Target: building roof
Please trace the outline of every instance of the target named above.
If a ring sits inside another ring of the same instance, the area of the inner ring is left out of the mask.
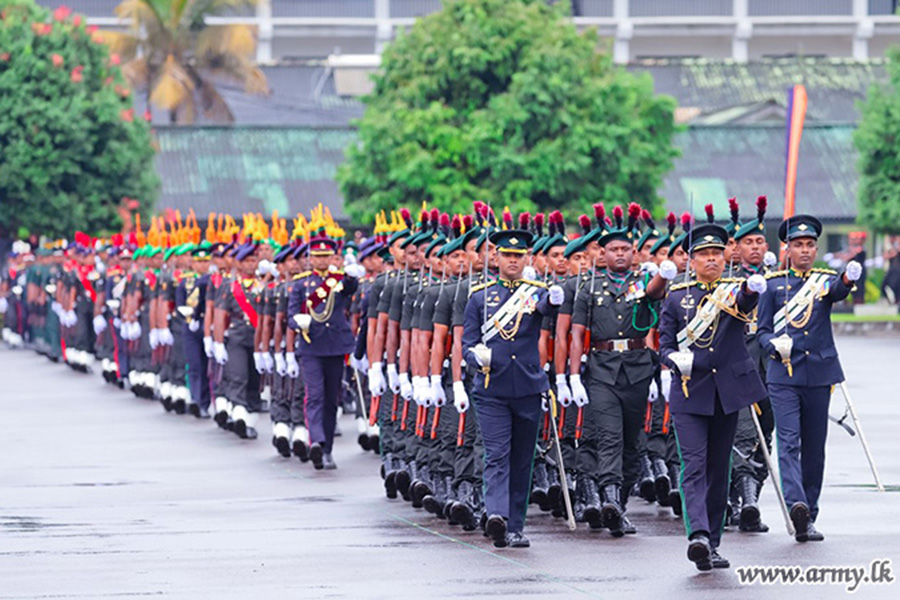
[[[282,214],[306,213],[320,201],[339,219],[343,214],[343,201],[334,179],[337,167],[344,161],[344,149],[356,141],[356,132],[350,127],[272,127],[157,127],[159,150],[156,161],[163,187],[157,207],[179,209],[184,213],[192,207],[199,214],[215,211],[239,214],[249,211],[267,213],[277,209]],[[676,142],[683,152],[659,191],[670,209],[679,214],[689,209],[693,192],[695,214],[702,218],[704,205],[712,201],[721,220],[728,216],[727,197],[739,197],[744,218],[752,218],[756,195],[768,195],[770,216],[776,222],[783,211],[785,134],[783,126],[753,125],[749,126],[689,127],[677,134]],[[856,155],[852,142],[853,126],[807,126],[802,137],[798,176],[796,211],[811,213],[830,221],[852,221],[856,214]]]
[[[724,221],[728,214],[727,197],[737,197],[741,205],[743,218],[752,218],[757,195],[767,195],[769,202],[768,216],[774,221],[780,220],[784,205],[786,135],[783,125],[753,125],[749,126],[712,127],[692,126],[677,134],[676,141],[682,153],[659,191],[670,209],[679,214],[690,209],[692,192],[695,216],[703,218],[705,204],[713,202],[717,217]],[[856,218],[857,156],[852,140],[853,125],[817,126],[807,124],[802,135],[796,192],[796,212],[813,214],[824,220],[851,221]]]
[[[787,90],[795,84],[805,84],[808,96],[807,120],[825,123],[856,123],[859,117],[856,102],[865,98],[868,88],[874,83],[887,81],[884,59],[874,59],[863,62],[840,58],[815,58],[789,57],[742,63],[721,59],[673,59],[645,60],[626,67],[633,72],[647,72],[652,75],[656,92],[675,97],[681,110],[688,111],[694,109],[694,115],[702,115],[737,106],[745,106],[773,101],[782,106],[786,106]]]
[[[347,128],[219,127],[165,127],[156,129],[159,148],[155,164],[163,182],[157,209],[180,209],[184,214],[191,208],[201,215],[211,212],[238,214],[246,212],[270,213],[275,209],[281,214],[307,213],[320,202],[337,218],[343,217],[343,202],[335,181],[336,167],[344,161],[344,149],[357,140],[355,131]]]

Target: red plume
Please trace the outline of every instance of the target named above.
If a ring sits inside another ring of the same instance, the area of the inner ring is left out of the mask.
[[[592,224],[590,219],[587,215],[583,214],[578,217],[580,227],[582,228],[583,235],[587,235],[592,229]]]
[[[430,213],[430,219],[433,225],[439,222],[440,220],[440,212],[437,208],[433,208]]]
[[[655,229],[655,224],[649,211],[645,209],[642,209],[641,214],[641,218],[651,230]]]
[[[400,208],[400,215],[405,224],[407,229],[412,229],[412,219],[410,211],[406,208]]]
[[[708,223],[714,223],[715,219],[713,205],[711,204],[705,204],[705,210]]]
[[[621,206],[618,205],[613,208],[613,217],[616,223],[616,228],[621,229],[623,225],[624,212]]]
[[[544,213],[536,213],[534,217],[534,221],[536,232],[538,237],[543,237],[543,228],[545,221],[545,217]]]
[[[762,195],[757,198],[756,204],[757,208],[757,218],[761,223],[764,219],[767,207],[767,197],[764,195]]]
[[[441,227],[450,226],[450,218],[448,214],[444,213],[439,215],[439,222]],[[434,215],[435,211],[432,211],[432,219],[436,218]]]
[[[474,218],[470,215],[467,214],[463,216],[463,224],[467,232],[470,228],[471,230],[474,224]]]
[[[682,228],[685,232],[689,231],[693,222],[693,216],[688,212],[686,212],[681,215],[681,224]]]
[[[633,202],[629,204],[628,209],[629,218],[636,220],[640,217],[642,209],[639,204]]]
[[[451,228],[453,233],[453,237],[456,238],[461,235],[461,220],[459,215],[453,215],[451,222]]]
[[[530,222],[531,216],[529,212],[524,212],[519,215],[519,228],[524,230],[528,229]]]
[[[732,221],[737,224],[739,220],[739,206],[736,198],[729,198],[728,203]]]

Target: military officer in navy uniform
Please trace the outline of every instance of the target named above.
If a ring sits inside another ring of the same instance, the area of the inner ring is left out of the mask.
[[[479,368],[472,387],[473,402],[482,434],[485,451],[484,476],[486,521],[485,532],[497,547],[527,547],[531,544],[522,533],[531,483],[531,473],[542,410],[542,395],[549,390],[549,381],[541,366],[538,344],[542,319],[562,303],[564,293],[561,287],[554,285],[548,291],[544,283],[522,279],[531,234],[523,230],[506,230],[493,233],[489,240],[497,247],[500,276],[497,281],[476,286],[466,306],[462,345],[465,361]]]
[[[316,469],[336,469],[332,453],[338,401],[341,395],[345,356],[353,351],[355,344],[346,313],[352,297],[358,286],[358,279],[366,274],[363,266],[349,263],[344,272],[330,266],[337,249],[337,241],[325,237],[309,241],[308,251],[311,270],[302,274],[290,292],[288,304],[288,322],[290,327],[298,331],[300,337],[298,352],[307,392],[306,407],[306,420],[309,433],[309,458]]]
[[[740,411],[765,398],[766,391],[744,342],[744,327],[766,286],[763,276],[756,274],[747,279],[721,279],[726,266],[724,251],[729,236],[723,227],[711,223],[697,226],[688,238],[691,260],[696,271],[696,279],[672,286],[663,307],[660,326],[660,358],[673,372],[669,400],[682,467],[681,477],[684,521],[689,540],[688,557],[699,570],[730,567],[730,562],[718,553],[728,498],[731,453]],[[671,280],[677,268],[664,262],[659,275]]]
[[[211,276],[209,272],[214,247],[209,242],[204,241],[191,251],[192,271],[182,279],[176,290],[176,310],[185,317],[187,328],[184,332],[184,341],[190,396],[190,402],[187,406],[187,411],[197,418],[209,418],[209,410],[211,399],[208,366],[208,358],[203,347],[203,325],[205,317],[207,292]]]
[[[760,302],[758,320],[758,339],[764,353],[768,355],[767,382],[776,425],[780,471],[784,494],[796,532],[797,542],[821,541],[825,538],[814,526],[823,479],[829,404],[832,386],[843,381],[844,377],[833,338],[830,318],[833,305],[848,296],[862,272],[862,266],[854,261],[848,263],[843,275],[829,269],[812,269],[817,253],[817,241],[822,229],[821,221],[809,215],[797,215],[784,221],[779,228],[779,238],[787,244],[787,270],[767,274],[768,291]]]

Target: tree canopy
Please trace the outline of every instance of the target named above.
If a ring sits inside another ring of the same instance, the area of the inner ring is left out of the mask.
[[[656,191],[678,152],[673,145],[675,100],[654,94],[650,75],[636,76],[613,64],[610,54],[598,51],[598,38],[592,30],[579,34],[567,18],[568,2],[550,6],[543,0],[444,0],[443,10],[417,21],[408,33],[402,33],[386,48],[364,116],[359,123],[359,143],[348,150],[346,163],[338,170],[338,182],[352,218],[370,220],[376,211],[427,201],[445,211],[468,211],[474,199],[519,211],[555,208],[586,211],[593,202],[623,203],[633,200],[653,209],[661,204]]]
[[[875,231],[895,234],[900,233],[900,48],[893,48],[888,51],[887,71],[890,78],[886,85],[873,85],[869,90],[867,99],[861,103],[861,121],[854,135],[854,143],[859,153],[858,168],[860,175],[857,197],[858,207],[857,221]]]
[[[134,113],[131,91],[118,67],[118,60],[96,36],[94,29],[85,25],[84,19],[61,6],[52,13],[28,0],[0,0],[0,195],[0,220],[10,231],[22,227],[46,235],[67,236],[79,228],[92,233],[119,229],[121,224],[119,210],[123,207],[147,211],[154,203],[159,185],[153,162],[154,153],[150,125]]]

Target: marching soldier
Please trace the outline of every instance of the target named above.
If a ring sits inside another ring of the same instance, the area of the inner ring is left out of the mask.
[[[606,527],[616,538],[631,530],[631,525],[624,515],[628,493],[639,477],[639,440],[650,384],[656,371],[657,357],[647,346],[645,335],[656,323],[656,300],[662,297],[663,288],[647,289],[648,276],[632,271],[634,229],[641,208],[633,203],[629,208],[629,223],[623,226],[623,210],[618,206],[614,211],[616,226],[598,240],[604,249],[606,269],[603,277],[582,286],[576,298],[572,319],[572,335],[569,378],[573,400],[584,409],[583,439],[577,451],[577,470],[585,487],[580,495],[584,504],[584,518],[593,528]],[[585,371],[587,387],[581,381],[581,357],[583,353],[588,355]],[[584,348],[585,330],[590,330],[590,348]]]
[[[214,246],[205,240],[191,251],[191,271],[182,280],[176,290],[176,310],[184,317],[187,327],[184,333],[184,349],[187,365],[187,378],[190,394],[190,401],[187,407],[188,412],[195,417],[203,419],[208,418],[211,399],[208,358],[204,350],[204,334],[203,327],[207,305],[206,300],[211,278],[210,269]]]
[[[765,397],[765,389],[744,343],[744,327],[766,285],[762,276],[757,274],[747,279],[721,279],[725,269],[724,249],[729,235],[721,226],[710,223],[697,226],[691,233],[688,248],[698,279],[672,286],[664,304],[660,325],[660,358],[674,372],[669,395],[682,469],[681,487],[684,522],[689,541],[687,555],[700,571],[730,567],[730,562],[718,553],[728,498],[731,453],[739,412]],[[670,279],[675,276],[675,267],[664,263],[660,270],[660,278]]]
[[[758,340],[768,359],[766,378],[777,431],[780,473],[785,498],[798,542],[821,541],[825,538],[814,526],[819,511],[818,502],[823,481],[825,450],[831,387],[845,380],[831,330],[831,313],[833,305],[847,297],[862,273],[861,264],[850,261],[841,275],[830,269],[812,268],[817,255],[817,242],[822,230],[821,222],[812,215],[796,215],[783,221],[778,232],[780,240],[786,243],[787,270],[767,274],[768,293],[763,296],[759,307]]]
[[[542,409],[542,396],[550,386],[541,364],[538,343],[542,318],[563,301],[562,287],[552,286],[549,291],[543,283],[522,279],[527,250],[531,243],[531,234],[523,229],[494,232],[489,240],[496,245],[500,278],[496,281],[475,288],[466,308],[462,345],[466,362],[479,368],[472,389],[485,449],[484,481],[486,515],[485,531],[496,547],[529,547],[530,543],[523,533],[535,448]]]
[[[364,268],[357,264],[347,265],[346,270],[329,269],[329,265],[337,249],[337,242],[329,238],[311,239],[308,250],[311,270],[302,275],[291,291],[288,306],[288,325],[300,333],[298,353],[307,393],[306,408],[306,420],[309,433],[309,458],[316,469],[335,469],[336,465],[332,457],[334,431],[343,374],[344,356],[353,350],[353,341],[345,311],[358,284],[358,278],[365,274]]]

